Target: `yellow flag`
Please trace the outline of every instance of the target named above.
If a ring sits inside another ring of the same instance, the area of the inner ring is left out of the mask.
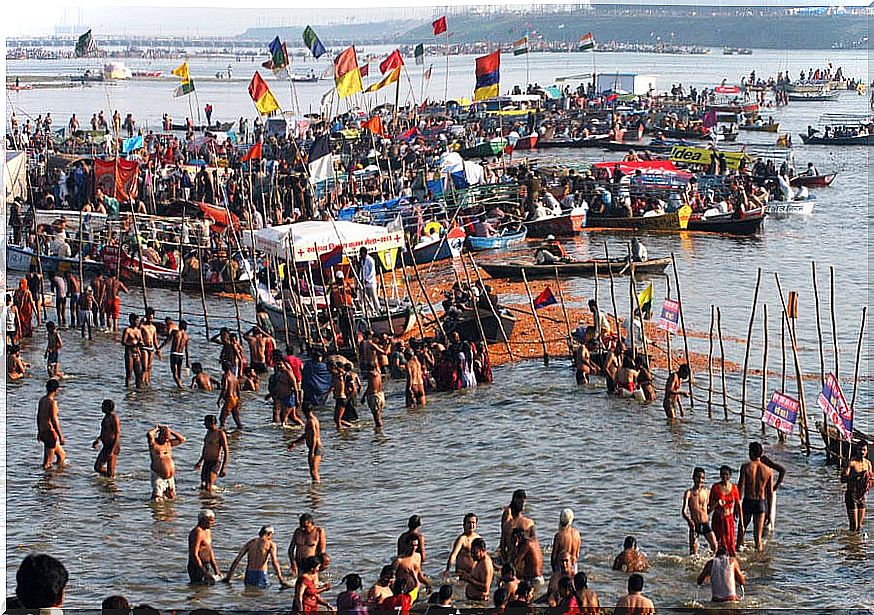
[[[373,84],[366,89],[366,92],[371,93],[379,90],[386,86],[398,81],[400,75],[401,67],[398,67],[387,74],[377,83]]]
[[[646,320],[651,319],[653,298],[653,284],[650,282],[646,288],[638,295],[638,302],[643,316]]]
[[[687,229],[689,220],[691,216],[692,212],[692,208],[687,204],[681,207],[678,211],[679,226],[681,230]]]
[[[268,90],[260,99],[254,102],[257,109],[261,115],[268,115],[280,109],[280,105],[272,93]]]
[[[179,77],[182,83],[187,83],[190,79],[189,69],[187,61],[178,67],[172,70],[172,74]]]

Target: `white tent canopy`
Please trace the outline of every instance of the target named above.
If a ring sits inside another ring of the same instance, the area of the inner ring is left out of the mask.
[[[381,252],[404,247],[404,237],[402,232],[389,230],[381,227],[344,221],[307,221],[293,224],[262,228],[255,232],[255,248],[280,258],[286,258],[286,247],[294,262],[308,262],[317,260],[319,256],[332,250],[341,244],[345,256],[357,256],[360,248],[365,247],[371,252]],[[248,240],[250,235],[243,232],[243,237]]]
[[[27,200],[27,158],[25,152],[7,151],[3,172],[3,181],[5,188],[5,198],[7,203],[12,201],[17,197]]]

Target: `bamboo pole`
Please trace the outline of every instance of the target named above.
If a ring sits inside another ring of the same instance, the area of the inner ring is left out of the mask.
[[[383,298],[385,302],[386,306],[386,312],[388,325],[390,333],[393,338],[395,337],[395,333],[393,324],[392,320],[391,311],[390,305],[385,283],[385,278],[384,273],[380,267],[380,281],[382,289]]]
[[[803,379],[797,349],[797,342],[794,330],[790,324],[788,327],[796,375],[800,408],[802,449],[808,456],[810,452],[810,443],[803,384]],[[788,314],[785,300],[779,278],[779,274],[775,272],[775,278],[783,310],[783,318],[788,320]]]
[[[614,278],[612,268],[609,264],[609,253],[606,240],[604,243],[605,255],[606,259],[608,262],[607,266],[610,282],[610,288],[611,302],[613,310],[614,324],[617,337],[621,340],[620,323],[619,324],[618,310],[615,297]],[[596,327],[598,327],[600,323],[596,323]]]
[[[280,295],[280,304],[282,312],[284,331],[285,348],[289,348],[291,346],[290,339],[289,324],[285,299],[281,278],[278,275],[279,262],[277,257],[272,257],[272,262],[276,267],[277,271],[278,287]]]
[[[143,255],[137,219],[135,211],[135,205],[131,204],[131,211],[133,223],[133,231],[134,241],[136,242],[139,261],[139,265],[142,288],[142,295],[144,307],[144,311],[148,309],[148,302],[146,278],[145,272]],[[121,245],[119,245],[119,260],[122,253]]]
[[[632,358],[636,358],[637,351],[634,336],[635,306],[636,289],[634,281],[633,271],[633,267],[631,259],[631,249],[629,244],[628,252],[629,286],[629,298],[630,316],[627,327],[629,334]],[[644,331],[642,327],[642,338],[644,335]]]
[[[715,321],[715,306],[711,303],[710,310],[709,343],[708,362],[708,396],[707,400],[708,418],[712,418],[713,384],[713,350],[714,342],[713,337]]]
[[[557,266],[554,268],[556,285],[559,293],[559,298],[561,302],[562,309],[566,327],[567,343],[570,358],[573,358],[573,349],[571,329],[570,325],[569,318],[564,299],[562,286],[559,278],[559,274]]]
[[[325,279],[324,267],[319,262],[319,269],[322,287],[326,302],[326,308],[325,312],[327,316],[332,337],[332,340],[335,346],[338,347],[337,342],[338,337],[331,309],[331,298],[328,284]],[[389,317],[389,322],[391,326],[391,320]],[[394,335],[393,329],[391,334]]]
[[[835,295],[834,272],[834,266],[829,266],[830,282],[830,312],[832,332],[834,357],[834,374],[836,379],[839,380],[839,348],[837,336],[837,332],[835,310]]]
[[[761,279],[762,270],[758,267],[756,282],[750,316],[748,324],[748,331],[745,346],[744,358],[742,374],[742,388],[741,411],[741,424],[745,423],[746,414],[747,384],[748,365],[751,341],[752,333],[757,305],[757,301]]]
[[[546,342],[537,312],[535,307],[533,298],[527,279],[524,268],[522,270],[523,282],[525,286],[532,312],[535,324],[542,344],[544,365],[548,366],[549,362],[549,357]]]
[[[197,255],[199,262],[199,266],[198,268],[201,302],[204,315],[205,325],[207,340],[211,339],[209,322],[205,296],[205,286],[203,274],[203,249],[198,241],[198,250]],[[119,258],[120,256],[120,246],[119,248]]]
[[[781,375],[781,392],[785,392],[786,386],[786,366],[787,362],[785,338],[786,324],[785,319],[781,319],[781,352],[782,356]]]
[[[725,359],[725,355],[721,323],[721,309],[717,306],[716,311],[717,328],[720,351],[720,358],[722,394],[722,402],[724,415],[724,419],[728,420],[727,387],[726,382]]]
[[[680,280],[676,264],[676,260],[673,251],[671,257],[672,266],[675,280],[677,295],[677,300],[679,307],[680,324],[682,328],[684,347],[686,362],[688,366],[690,374],[688,383],[690,406],[690,414],[694,407],[693,382],[694,378],[692,370],[692,363],[689,351],[684,314],[683,302],[682,301]]]
[[[478,328],[480,333],[481,339],[486,355],[491,363],[491,360],[488,341],[485,334],[481,319],[478,300],[473,304],[473,309]],[[463,257],[461,260],[465,276],[468,286],[471,290],[471,294],[473,294],[472,290],[473,288],[472,280],[466,266]]]
[[[669,373],[673,371],[672,365],[673,361],[671,343],[671,332],[666,329],[665,332],[666,343],[667,359],[667,367]],[[671,299],[671,292],[670,277],[665,273],[666,287],[666,299]],[[683,412],[681,404],[681,413]]]
[[[184,259],[184,254],[183,237],[186,224],[185,211],[185,204],[182,207],[182,219],[179,237],[179,256],[177,266],[178,279],[177,290],[177,295],[178,311],[177,316],[180,323],[183,319],[183,281]]]
[[[820,364],[820,377],[821,385],[823,385],[825,380],[824,363],[824,354],[822,330],[821,322],[820,305],[818,290],[816,271],[816,261],[811,261],[812,273],[813,289],[815,304],[815,312]]]
[[[494,305],[488,295],[486,295],[488,305],[498,323],[505,345],[508,355],[511,360],[515,360],[509,341],[509,337],[506,332],[501,316],[498,311],[498,306]],[[479,283],[484,292],[486,291],[486,286],[479,272],[479,269],[472,254],[468,253],[472,267]]]
[[[444,338],[448,343],[448,338],[442,322],[436,312],[419,273],[417,265],[413,261],[412,265],[416,278],[421,291],[424,295],[432,315],[434,318]]]
[[[862,311],[861,322],[856,351],[853,384],[853,391],[850,404],[851,413],[854,414],[855,404],[857,396],[860,361],[862,348],[863,338],[865,328],[867,311],[867,306],[863,306]]]
[[[766,302],[763,306],[763,339],[764,345],[762,363],[762,393],[761,410],[763,416],[765,411],[768,397],[768,352],[769,348],[768,325],[768,311]],[[765,432],[765,423],[762,421],[761,426],[763,435]]]
[[[416,321],[417,327],[419,331],[420,339],[424,339],[425,333],[415,299],[414,299],[407,274],[404,254],[404,250],[400,248],[400,255],[402,267],[402,275],[408,297],[409,297],[411,306],[414,312],[414,316]]]
[[[635,303],[641,328],[643,352],[648,368],[649,366],[649,356],[648,345],[649,343],[647,338],[644,317],[640,303],[638,294],[636,290],[636,281],[634,273],[634,269],[633,266],[630,270],[630,274],[633,291],[633,299]],[[631,325],[633,328],[633,319]]]

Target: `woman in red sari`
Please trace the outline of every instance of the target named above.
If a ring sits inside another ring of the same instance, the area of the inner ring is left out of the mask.
[[[719,544],[725,546],[727,552],[730,557],[736,556],[736,518],[740,519],[741,512],[739,492],[736,485],[731,483],[732,469],[724,465],[720,469],[720,482],[714,484],[711,488],[708,507],[712,514],[711,525]]]
[[[18,310],[20,324],[19,339],[33,337],[33,326],[32,322],[36,307],[33,297],[29,289],[26,279],[21,279],[18,288],[14,294],[14,303]]]

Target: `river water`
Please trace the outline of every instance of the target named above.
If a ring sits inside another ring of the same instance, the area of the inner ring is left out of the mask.
[[[357,571],[369,585],[394,553],[395,542],[410,514],[421,514],[428,543],[427,574],[438,575],[466,511],[476,512],[490,550],[498,545],[500,512],[514,489],[526,488],[541,544],[547,548],[563,507],[573,508],[583,537],[584,567],[606,606],[624,593],[625,576],[609,569],[625,535],[635,534],[653,563],[645,591],[659,607],[691,606],[696,598],[695,578],[704,561],[686,556],[686,528],[678,510],[693,467],[700,464],[713,482],[722,463],[737,468],[746,458],[746,443],[762,436],[755,416],[741,427],[734,401],[730,420],[708,418],[700,403],[688,418],[668,427],[660,408],[607,398],[601,389],[575,387],[567,360],[554,360],[548,368],[532,361],[496,368],[494,386],[453,394],[434,394],[424,411],[406,411],[398,383],[389,383],[385,433],[376,436],[368,420],[347,434],[336,433],[327,414],[322,416],[325,447],[321,486],[310,485],[303,451],[286,452],[285,443],[298,434],[269,425],[269,407],[249,393],[244,399],[244,431],[230,433],[231,463],[218,495],[200,496],[196,471],[203,415],[215,412],[215,394],[175,390],[166,362],[157,362],[151,390],[124,391],[120,344],[102,333],[89,343],[66,331],[62,367],[69,375],[58,395],[70,464],[63,472],[42,472],[35,434],[36,403],[43,391],[42,334],[23,350],[38,376],[7,385],[6,571],[9,589],[22,556],[34,550],[55,553],[71,571],[66,606],[95,609],[103,597],[116,592],[161,608],[226,607],[240,609],[288,608],[291,592],[244,590],[240,579],[229,587],[193,588],[186,584],[186,534],[205,505],[216,510],[215,549],[222,570],[262,524],[272,523],[283,555],[300,514],[309,511],[327,531],[332,580]],[[760,301],[769,305],[770,369],[780,372],[779,304],[773,273],[779,272],[783,289],[800,292],[799,346],[803,371],[818,376],[805,382],[807,406],[814,421],[819,368],[810,261],[816,260],[825,331],[827,371],[832,364],[827,267],[835,266],[835,306],[841,377],[849,397],[861,307],[868,304],[868,152],[863,149],[795,148],[797,162],[840,172],[832,188],[817,190],[817,210],[809,219],[767,220],[761,235],[744,239],[704,235],[646,235],[650,256],[676,253],[688,329],[707,333],[711,303],[721,307],[727,359],[740,364],[757,267],[764,269]],[[768,452],[789,470],[781,492],[777,530],[761,556],[745,550],[740,557],[748,577],[745,606],[775,608],[872,608],[871,538],[848,533],[840,485],[820,449],[805,458],[795,438],[782,445],[771,432],[764,439]],[[660,89],[680,81],[702,86],[735,79],[753,67],[761,74],[834,62],[851,75],[867,78],[867,58],[863,53],[758,51],[751,57],[597,54],[598,70],[631,70],[657,75]],[[188,104],[171,98],[169,81],[8,93],[20,116],[51,111],[57,125],[75,111],[83,121],[108,103],[155,125],[165,110],[181,117]],[[173,504],[150,505],[146,431],[157,422],[167,422],[190,439],[175,451],[179,497]],[[252,114],[244,83],[209,81],[228,61],[192,62],[201,104],[211,101],[220,120]],[[122,423],[122,449],[117,480],[95,477],[90,443],[97,434],[102,398],[115,399]],[[797,134],[825,112],[865,112],[866,98],[844,93],[836,103],[795,105],[773,113],[784,129]],[[589,55],[530,55],[530,72],[541,81],[587,69]],[[618,255],[630,235],[590,232],[568,245],[577,254],[601,255],[604,241]],[[859,428],[873,430],[867,334],[856,408]],[[217,347],[207,345],[198,314],[188,316],[193,325],[192,357],[217,375]],[[89,63],[8,63],[8,74],[79,73]],[[450,95],[468,94],[472,85],[472,58],[452,57]],[[211,327],[233,323],[233,306],[228,299],[208,299]],[[525,60],[504,55],[503,84],[525,80]],[[149,298],[160,314],[176,314],[175,294],[152,289]],[[601,152],[548,152],[566,163],[611,159]],[[750,365],[762,367],[761,309],[754,330]],[[579,300],[593,294],[592,280],[577,280],[564,287]],[[327,83],[298,88],[304,106],[322,96]],[[136,290],[124,300],[123,313],[142,307]],[[707,338],[691,337],[690,350],[707,354]],[[627,280],[616,289],[620,313],[626,310]],[[749,396],[758,403],[762,393],[758,375],[749,384]],[[740,377],[729,373],[729,394],[739,399]],[[774,135],[746,134],[740,140],[768,144]],[[184,299],[187,314],[201,312],[198,297]],[[437,58],[431,95],[442,82],[442,62]],[[655,280],[657,309],[666,284]],[[244,318],[252,319],[251,303],[242,304]],[[696,374],[697,382],[706,387],[707,374]],[[599,285],[603,305],[609,286]],[[780,385],[772,374],[768,390]]]

